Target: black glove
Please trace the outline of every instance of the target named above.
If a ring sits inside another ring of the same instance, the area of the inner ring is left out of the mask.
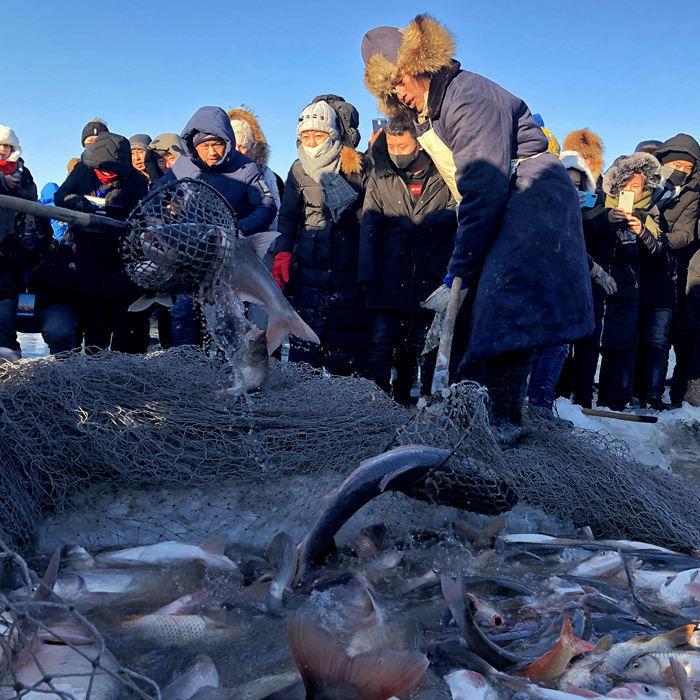
[[[94,213],[98,208],[82,195],[74,194],[65,196],[64,202],[66,207],[84,213]]]

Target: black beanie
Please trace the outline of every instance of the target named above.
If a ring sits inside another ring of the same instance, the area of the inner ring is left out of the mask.
[[[81,140],[81,144],[84,148],[86,139],[91,136],[96,136],[101,133],[109,131],[107,125],[100,120],[94,119],[86,124],[82,131]]]
[[[694,164],[696,163],[696,159],[689,153],[680,151],[669,151],[664,153],[660,157],[660,161],[662,165],[666,164],[673,161],[681,160],[693,163]]]

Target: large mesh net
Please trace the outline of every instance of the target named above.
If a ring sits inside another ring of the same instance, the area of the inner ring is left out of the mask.
[[[235,218],[227,203],[216,190],[201,181],[185,178],[162,186],[152,191],[139,204],[129,217],[130,231],[122,240],[121,253],[125,271],[134,282],[145,289],[157,292],[192,291],[211,285],[218,275],[218,271],[229,263],[236,231]]]

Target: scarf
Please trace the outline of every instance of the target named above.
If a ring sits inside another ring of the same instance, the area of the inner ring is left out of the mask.
[[[659,211],[655,206],[652,200],[653,191],[646,189],[634,200],[634,212],[642,222],[644,227],[649,231],[654,238],[659,239],[661,235],[661,230],[656,220],[651,216]],[[605,203],[605,208],[617,208],[619,201],[617,197],[606,194]]]
[[[0,172],[6,175],[12,175],[16,171],[17,167],[17,162],[8,160],[0,160]]]
[[[116,173],[114,173],[97,169],[95,169],[95,173],[98,179],[102,184],[109,185],[113,183],[120,176]]]
[[[322,186],[324,197],[324,203],[331,213],[333,222],[337,223],[343,211],[357,199],[358,194],[340,174],[340,153],[343,147],[340,140],[336,140],[328,150],[315,158],[308,155],[305,148],[299,143],[298,148],[298,156],[302,166],[309,177]]]

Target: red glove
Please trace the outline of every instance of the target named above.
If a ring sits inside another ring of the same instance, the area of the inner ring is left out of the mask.
[[[272,275],[281,289],[284,290],[285,286],[289,281],[289,275],[292,258],[292,253],[288,252],[280,252],[275,255],[272,271]]]

